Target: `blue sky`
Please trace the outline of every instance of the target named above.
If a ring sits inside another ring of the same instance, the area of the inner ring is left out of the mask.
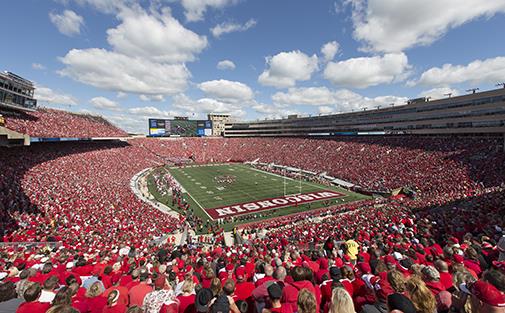
[[[345,0],[339,1],[309,0],[150,0],[21,0],[8,2],[0,21],[3,31],[3,42],[0,54],[3,65],[0,70],[8,70],[36,82],[39,105],[102,115],[126,130],[146,133],[148,117],[170,118],[177,115],[202,118],[209,112],[231,113],[237,121],[279,117],[295,113],[306,115],[328,114],[403,103],[409,98],[424,96],[439,98],[445,94],[462,95],[467,88],[493,89],[496,83],[505,81],[505,43],[502,32],[505,27],[505,0]]]

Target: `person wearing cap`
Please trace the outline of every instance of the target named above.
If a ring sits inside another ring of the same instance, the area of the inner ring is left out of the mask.
[[[432,292],[435,296],[440,292],[446,289],[444,286],[440,281],[440,274],[436,268],[432,266],[426,266],[421,270],[423,278],[423,279],[426,285]]]
[[[201,313],[207,313],[209,310],[209,304],[213,297],[213,293],[212,293],[211,289],[207,288],[201,288],[196,295],[195,300],[195,306],[196,312]]]
[[[411,300],[404,295],[400,293],[396,293],[389,295],[387,298],[387,302],[388,312],[394,311],[395,310],[399,311],[403,313],[416,313],[416,309],[413,304]]]
[[[289,305],[283,305],[281,302],[282,293],[282,289],[280,285],[276,283],[272,283],[267,289],[268,293],[268,297],[270,300],[270,306],[267,310],[267,308],[262,309],[262,313],[292,313],[293,311],[291,306]]]
[[[491,284],[482,280],[479,280],[472,284],[462,284],[460,287],[461,290],[471,297],[471,302],[472,306],[476,311],[478,313],[501,313],[505,312],[505,294],[499,290]]]
[[[130,306],[142,306],[144,299],[147,294],[153,290],[152,286],[148,283],[149,273],[144,269],[141,271],[139,271],[139,279],[138,284],[134,286],[128,291],[129,303]]]
[[[255,287],[254,283],[246,281],[245,271],[245,267],[241,266],[236,269],[236,273],[235,275],[237,280],[235,288],[235,299],[236,301],[240,300],[247,301],[251,299],[253,291]]]

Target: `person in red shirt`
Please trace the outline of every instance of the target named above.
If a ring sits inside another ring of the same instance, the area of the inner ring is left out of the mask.
[[[453,287],[453,278],[451,273],[449,273],[448,266],[446,262],[441,260],[437,260],[434,265],[435,265],[435,268],[439,271],[440,277],[440,281],[441,283],[445,288],[447,290]]]
[[[126,305],[119,301],[120,297],[120,292],[117,290],[112,290],[108,296],[107,299],[107,303],[105,307],[103,308],[102,313],[125,313],[127,308]]]
[[[107,289],[103,294],[103,296],[109,298],[109,294],[113,291],[116,290],[120,293],[119,298],[119,302],[120,302],[125,305],[128,305],[128,290],[126,287],[122,286],[119,285],[119,275],[114,275],[112,279],[113,286]]]
[[[26,302],[21,304],[16,311],[16,313],[45,313],[49,308],[51,304],[49,303],[42,303],[38,301],[42,291],[40,284],[34,283],[26,289],[23,295]]]
[[[128,293],[130,306],[132,306],[136,305],[140,307],[142,306],[145,296],[150,292],[154,290],[153,289],[152,286],[147,283],[147,279],[149,278],[149,273],[145,270],[140,273],[139,278],[138,284],[137,284],[130,289]]]
[[[236,278],[237,280],[235,288],[235,301],[242,300],[246,301],[252,297],[252,293],[255,288],[255,287],[254,283],[245,281],[246,278],[245,273],[245,267],[239,267],[236,271]]]
[[[264,271],[265,275],[263,278],[257,280],[255,284],[255,287],[257,287],[268,281],[274,280],[274,278],[272,277],[274,270],[272,266],[268,264],[267,263],[264,267]]]
[[[178,302],[179,300],[179,305],[178,312],[181,313],[196,313],[195,300],[194,283],[191,277],[187,278],[186,278],[182,286],[182,294],[177,297]]]
[[[107,300],[108,299],[103,296],[102,295],[104,291],[103,287],[102,286],[99,282],[94,282],[87,291],[85,295],[84,301],[87,303],[87,307],[90,309],[89,313],[101,313],[103,309],[106,305],[107,304]]]

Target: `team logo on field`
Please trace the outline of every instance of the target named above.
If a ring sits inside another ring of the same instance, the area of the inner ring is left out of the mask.
[[[231,184],[235,182],[236,180],[236,176],[232,175],[222,175],[214,177],[214,181],[219,184]]]

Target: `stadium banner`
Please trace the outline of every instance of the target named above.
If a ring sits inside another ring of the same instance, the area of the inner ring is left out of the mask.
[[[320,191],[294,195],[279,196],[279,197],[260,200],[251,202],[236,204],[229,206],[210,208],[204,209],[214,220],[222,218],[247,214],[281,208],[295,206],[312,202],[327,200],[338,198],[345,196],[344,194],[330,190],[324,190]]]

